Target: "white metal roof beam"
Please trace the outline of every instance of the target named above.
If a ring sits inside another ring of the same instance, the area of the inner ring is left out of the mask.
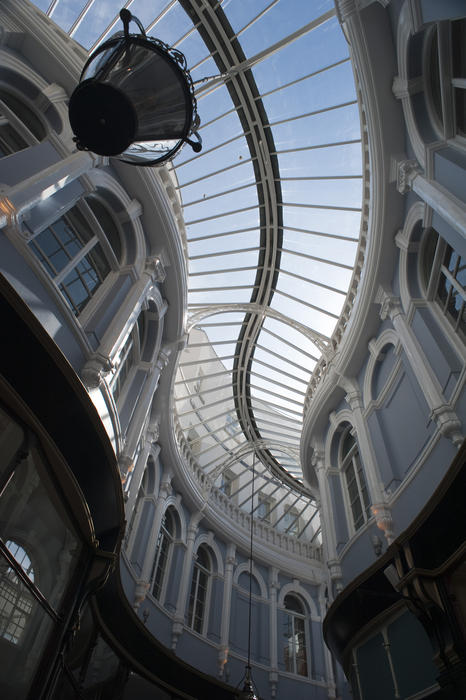
[[[296,227],[284,226],[283,230],[296,232],[306,234],[312,235],[320,237],[329,238],[337,240],[343,240],[352,242],[357,243],[358,239],[356,238],[339,234],[321,232],[313,230],[309,230]]]
[[[344,291],[317,281],[313,279],[305,277],[281,268],[280,273],[300,280],[306,283],[312,284],[319,287],[339,294],[345,297],[347,292]]]
[[[307,146],[295,147],[289,149],[285,149],[273,152],[272,155],[279,155],[287,153],[293,153],[302,151],[315,150],[324,148],[337,147],[344,145],[349,145],[354,144],[361,143],[361,139],[353,139],[347,140],[334,142],[330,142],[321,144],[316,144]]]
[[[287,253],[294,256],[301,258],[305,258],[316,262],[323,263],[336,267],[349,270],[353,270],[353,266],[342,263],[335,261],[314,256],[300,252],[289,249],[282,249],[281,252]]]
[[[315,357],[310,353],[304,350],[295,344],[285,338],[283,338],[273,331],[263,326],[262,331],[278,340],[282,341],[283,343],[294,350],[296,350],[301,354],[309,359],[317,361],[318,358]],[[297,364],[286,358],[283,358],[283,356],[265,348],[263,348],[272,354],[301,369],[303,369],[301,365]],[[259,347],[258,343],[256,347]]]
[[[196,272],[189,273],[189,277],[195,277],[207,275],[222,274],[233,272],[250,271],[250,270],[263,269],[263,266],[246,266],[244,267],[230,268],[222,269],[218,269]],[[229,288],[237,288],[237,285],[233,285]],[[231,255],[237,251],[230,251]],[[193,289],[191,291],[197,291],[199,290]],[[250,288],[254,287],[251,284]]]
[[[302,305],[319,312],[323,313],[328,316],[337,320],[338,320],[339,316],[338,314],[335,314],[321,307],[306,302],[300,298],[294,296],[283,291],[279,289],[275,289],[275,293],[279,295],[293,300],[302,304]]]
[[[221,232],[220,233],[210,234],[203,236],[192,238],[187,238],[187,242],[190,243],[195,242],[224,237],[227,236],[255,231],[261,231],[263,227],[262,227],[258,226],[247,227],[247,228]]]
[[[235,249],[230,249],[226,251],[222,251],[193,256],[189,256],[187,260],[196,260],[217,257],[232,255],[241,253],[261,251],[265,249],[262,247],[249,247],[251,248]],[[201,273],[195,273],[198,274],[203,274]]]
[[[293,122],[298,120],[333,111],[340,108],[348,106],[357,104],[357,100],[352,100],[346,102],[305,113],[291,117],[266,124],[264,124],[264,128],[272,128],[279,125]]]
[[[226,190],[204,197],[200,199],[194,200],[183,204],[184,210],[188,207],[221,197],[222,196],[240,191],[254,187],[257,188],[258,183],[255,181],[237,187]]]
[[[323,73],[350,61],[350,57],[342,59],[303,76],[287,83],[282,84],[275,88],[263,93],[255,100],[263,98],[292,86],[300,83],[308,79]]]
[[[305,397],[307,393],[290,387],[290,386],[269,377],[256,371],[251,371],[250,375],[266,380],[268,383],[273,384],[276,388],[280,387],[290,392],[297,396],[301,396]]]
[[[199,376],[193,376],[195,377],[181,379],[175,382],[175,386],[179,385],[188,384],[186,383],[196,382],[199,380]],[[212,374],[209,375],[209,379],[222,376],[229,375],[231,376],[231,371],[225,369],[224,371]],[[190,396],[192,395],[191,393]]]
[[[302,384],[307,387],[310,379],[304,380],[296,376],[293,374],[289,373],[282,369],[277,369],[277,367],[269,364],[261,360],[254,356],[254,362],[261,365],[273,370],[281,375],[286,376]],[[283,358],[286,363],[286,358]],[[309,375],[310,377],[310,372]]]

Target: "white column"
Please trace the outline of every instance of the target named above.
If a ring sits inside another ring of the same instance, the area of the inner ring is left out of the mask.
[[[0,190],[0,228],[10,225],[17,225],[20,217],[40,202],[48,198],[81,176],[107,161],[100,157],[85,151],[78,151],[11,187],[4,186]]]
[[[168,363],[170,355],[170,350],[161,349],[156,362],[152,367],[145,381],[141,394],[137,400],[136,408],[132,416],[125,438],[125,443],[124,454],[133,455],[135,450],[145,423],[146,418],[151,406],[154,395],[158,385],[161,373]]]
[[[408,323],[399,299],[380,288],[377,294],[377,300],[381,305],[380,315],[382,319],[390,318],[397,333],[408,361],[421,389],[431,413],[430,417],[436,421],[438,428],[442,434],[453,442],[458,448],[462,443],[463,439],[461,422],[443,395],[441,387],[419,342],[411,327]]]
[[[100,343],[97,351],[90,357],[81,370],[82,379],[88,389],[98,388],[104,376],[112,370],[112,361],[120,347],[125,335],[137,320],[142,304],[150,292],[154,284],[162,280],[162,274],[158,258],[148,258],[143,273],[138,281],[134,285],[107,329]],[[162,319],[168,307],[165,302],[158,319]]]
[[[278,680],[278,663],[277,616],[277,592],[279,588],[278,575],[278,568],[270,567],[269,599],[270,613],[269,619],[270,623],[270,659],[269,682],[271,693],[271,697],[275,699]]]
[[[133,510],[144,472],[151,448],[155,451],[154,460],[160,452],[160,446],[157,442],[159,435],[159,426],[157,422],[153,422],[149,424],[146,434],[143,448],[139,455],[134,469],[134,473],[132,478],[127,502],[125,508],[127,519],[129,519]]]
[[[324,451],[314,446],[312,458],[312,462],[317,476],[320,496],[320,515],[323,539],[324,554],[327,561],[337,559],[336,542],[336,534],[329,488],[327,472],[324,462]]]
[[[172,638],[171,649],[175,651],[178,640],[183,630],[185,619],[184,615],[186,606],[186,602],[190,580],[190,573],[193,560],[193,552],[194,544],[202,514],[200,511],[192,514],[187,532],[187,541],[183,563],[183,566],[179,590],[175,615],[173,619],[172,630]]]
[[[316,472],[318,481],[320,497],[320,513],[322,530],[324,554],[328,568],[329,578],[329,593],[333,600],[333,588],[330,587],[333,583],[338,594],[342,589],[342,572],[336,548],[336,535],[333,510],[330,494],[327,469],[325,465],[324,451],[315,445],[314,447],[312,462]]]
[[[420,167],[416,160],[405,160],[397,163],[397,189],[403,195],[411,189],[429,206],[439,214],[447,223],[464,236],[466,236],[466,205],[447,190],[437,183],[428,179],[421,174]]]
[[[345,399],[351,409],[355,428],[357,436],[357,441],[362,460],[364,465],[368,488],[372,504],[379,503],[384,500],[380,476],[377,466],[376,458],[370,434],[367,425],[366,420],[362,412],[363,406],[362,396],[356,380],[342,377],[339,383],[344,388],[347,393]]]
[[[219,676],[223,676],[224,667],[228,660],[231,604],[233,573],[233,568],[236,562],[235,558],[236,552],[236,545],[230,542],[227,547],[224,575],[223,602],[222,611],[220,639],[220,646],[218,660]]]
[[[150,577],[155,555],[156,547],[160,529],[166,501],[171,492],[171,481],[174,475],[170,472],[164,472],[161,483],[158,497],[156,501],[154,517],[146,550],[140,579],[137,582],[135,593],[135,608],[138,608],[140,604],[145,598],[150,586]]]
[[[326,676],[328,691],[328,698],[336,698],[336,686],[332,658],[329,650],[322,637],[325,668],[326,670]],[[321,584],[319,591],[319,603],[321,619],[323,621],[327,613],[327,599],[325,595],[325,584]]]

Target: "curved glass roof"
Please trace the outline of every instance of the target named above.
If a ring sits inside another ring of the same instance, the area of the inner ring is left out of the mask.
[[[312,539],[318,535],[313,499],[302,480],[299,452],[304,404],[312,374],[321,357],[326,355],[351,282],[359,240],[363,180],[359,112],[349,51],[330,0],[233,0],[197,2],[193,0],[136,0],[124,3],[152,35],[185,53],[196,88],[204,149],[197,155],[186,147],[169,167],[184,211],[184,236],[189,268],[188,323],[189,342],[180,359],[174,398],[178,439],[185,453],[239,508],[247,504],[253,455],[257,458],[259,498],[255,513],[287,533]],[[89,52],[118,28],[122,0],[36,0],[36,4]]]

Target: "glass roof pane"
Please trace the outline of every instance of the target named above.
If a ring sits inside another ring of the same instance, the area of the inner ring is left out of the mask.
[[[361,216],[360,212],[342,211],[338,211],[327,209],[311,209],[303,210],[298,207],[284,206],[284,215],[285,225],[288,229],[292,227],[326,233],[349,236],[355,238],[359,235],[360,221]]]
[[[259,224],[259,215],[258,208],[255,206],[250,209],[245,211],[238,210],[232,213],[224,214],[217,219],[196,221],[195,220],[186,222],[188,238],[190,238],[212,234],[245,229],[257,228]]]
[[[175,47],[185,55],[190,70],[200,62],[209,57],[209,53],[205,44],[199,35],[197,31],[192,31],[185,37],[181,41],[176,43]]]
[[[118,15],[121,8],[121,0],[106,0],[105,5],[96,0],[87,13],[73,37],[79,43],[86,49],[90,49],[93,44],[98,40],[101,35]],[[118,27],[112,31],[116,31],[121,28]]]
[[[162,40],[170,46],[174,45],[178,41],[193,27],[192,22],[187,14],[181,6],[176,1],[169,9],[156,23],[150,30],[150,34]],[[137,16],[142,20],[135,6],[131,6],[131,12]],[[143,0],[143,4],[147,3],[149,9],[152,0]],[[147,13],[153,18],[156,16],[154,12]],[[143,22],[146,27],[150,25],[151,19],[147,23]],[[139,1],[136,0],[135,5]]]
[[[154,19],[167,12],[172,3],[171,0],[134,0],[131,4],[129,8],[132,14],[136,16],[141,22],[146,29],[149,26],[153,23]],[[163,38],[159,33],[159,25],[156,23],[155,28],[150,34],[159,38],[160,38],[168,43],[168,39]],[[178,35],[179,37],[181,34],[181,30]]]
[[[324,67],[348,58],[348,45],[341,31],[337,18],[332,18],[285,46],[278,52],[273,53],[261,62],[254,66],[253,73],[259,89],[262,94],[266,93],[312,73]],[[303,54],[306,60],[303,62]]]
[[[311,150],[293,151],[279,154],[281,174],[284,178],[304,176],[311,177],[327,177],[337,173],[341,176],[361,176],[361,144],[359,140],[355,143],[318,148]],[[286,186],[283,180],[282,189]]]
[[[300,0],[281,0],[273,6],[254,23],[241,32],[240,39],[241,45],[246,56],[252,56],[296,31],[329,10],[334,10],[333,0],[315,0],[311,2]],[[224,7],[225,13],[237,33],[251,20],[250,15],[244,22],[244,5],[249,3],[233,2]],[[259,13],[264,7],[261,1],[258,8]]]
[[[271,94],[262,99],[268,115],[269,123],[274,123],[297,115],[306,114],[349,102],[355,99],[355,91],[351,63],[345,62]],[[306,139],[306,129],[301,120],[295,120],[294,125],[299,131],[299,138]]]
[[[282,191],[283,201],[289,203],[294,203],[298,202],[302,205],[316,205],[355,208],[360,209],[362,198],[362,178],[356,179],[340,179],[312,180],[302,180],[286,181],[282,182]]]
[[[299,120],[271,125],[273,137],[277,151],[308,146],[332,144],[337,142],[360,139],[359,118],[358,105],[355,103],[350,105],[342,106],[320,114],[304,117]],[[296,132],[296,126],[299,121],[299,133]],[[302,137],[303,133],[305,137],[304,142]]]
[[[77,0],[60,0],[51,15],[51,16],[55,23],[59,26],[66,32],[68,32],[74,22],[77,15],[79,15],[86,3],[85,0],[75,1]],[[50,1],[45,4],[50,5]],[[45,10],[49,8],[46,6]]]

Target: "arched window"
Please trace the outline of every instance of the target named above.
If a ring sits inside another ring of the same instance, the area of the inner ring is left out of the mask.
[[[340,452],[339,457],[340,469],[343,476],[348,508],[352,518],[352,523],[356,531],[371,517],[369,496],[363,468],[360,459],[358,446],[355,438],[351,432],[352,429],[350,425],[344,432],[340,441]]]
[[[206,547],[201,545],[198,550],[196,559],[194,563],[188,610],[188,626],[202,635],[207,624],[207,609],[210,579],[212,567],[211,564],[211,559]]]
[[[427,229],[423,243],[422,270],[427,299],[436,302],[456,332],[466,333],[466,261],[433,229]]]
[[[20,99],[3,87],[0,87],[0,158],[24,149],[29,146],[41,142],[46,136],[46,131],[42,123],[35,113]]]
[[[283,647],[285,670],[298,675],[307,676],[308,672],[306,632],[306,615],[304,606],[300,599],[294,595],[286,595],[284,599],[284,604],[286,612],[285,615],[283,638],[284,636]]]
[[[18,644],[26,626],[28,618],[32,611],[34,599],[28,589],[23,585],[14,569],[5,562],[2,557],[0,576],[0,637],[14,644]],[[33,583],[34,581],[34,571],[29,557],[24,549],[12,540],[8,540],[5,544],[9,551]]]
[[[168,574],[169,563],[171,556],[171,552],[176,530],[174,517],[170,508],[167,509],[163,518],[157,542],[153,568],[151,577],[153,581],[152,592],[155,599],[160,601],[165,581]]]
[[[100,222],[94,213],[95,203],[89,200],[89,204],[83,201],[37,235],[30,241],[29,246],[59,289],[75,315],[79,315],[112,269],[118,266],[121,253],[121,245],[115,225],[108,223],[111,217],[107,216],[105,221]]]
[[[448,139],[457,135],[464,139],[466,133],[466,19],[462,19],[442,21],[431,27],[427,34],[429,45],[426,54],[428,63],[426,67],[428,95],[433,109],[434,123],[443,138]]]

